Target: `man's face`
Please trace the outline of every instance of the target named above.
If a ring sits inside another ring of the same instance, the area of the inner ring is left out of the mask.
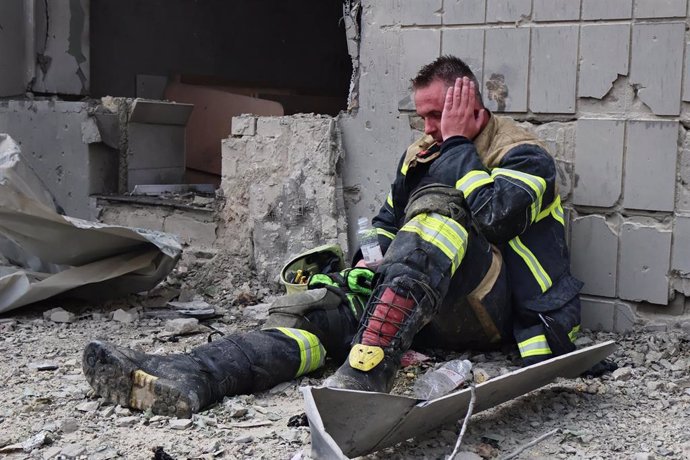
[[[448,87],[446,83],[438,79],[434,79],[428,86],[415,89],[414,99],[417,113],[424,121],[424,132],[433,137],[435,141],[439,144],[443,142],[443,138],[441,130],[441,117],[444,105],[446,92]]]

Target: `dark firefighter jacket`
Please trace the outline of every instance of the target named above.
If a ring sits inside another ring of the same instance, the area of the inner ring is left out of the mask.
[[[583,284],[569,274],[569,256],[565,238],[563,209],[557,191],[555,162],[535,137],[509,119],[492,115],[487,125],[473,142],[462,136],[450,137],[439,147],[429,135],[412,144],[400,160],[396,177],[386,201],[373,221],[378,233],[381,248],[385,252],[404,222],[404,211],[409,197],[417,188],[432,183],[441,183],[462,190],[473,213],[473,217],[483,235],[501,250],[509,275],[514,311],[527,317],[538,318],[538,313],[556,312],[575,298]],[[523,357],[550,355],[541,328],[534,328],[535,321],[526,320],[524,331],[516,326],[515,337]],[[572,340],[579,327],[579,302],[577,312],[561,324]]]

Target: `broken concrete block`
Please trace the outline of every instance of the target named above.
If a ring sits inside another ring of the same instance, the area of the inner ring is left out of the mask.
[[[528,28],[506,29],[492,28],[486,30],[485,43],[485,54],[483,82],[483,93],[486,106],[492,111],[505,112],[521,112],[527,110],[527,79],[529,63],[530,30]]]
[[[580,0],[534,0],[532,16],[533,20],[538,22],[553,21],[565,21],[578,20],[580,17]]]
[[[585,294],[615,297],[616,291],[618,243],[617,229],[608,224],[603,216],[592,215],[575,218],[571,224],[571,266],[573,275],[585,283],[581,292]]]
[[[624,191],[623,206],[629,209],[638,209],[658,211],[672,211],[674,206],[679,127],[677,121],[629,121],[627,125]]]
[[[443,7],[443,22],[444,26],[448,25],[481,24],[485,23],[486,11],[486,0],[444,0]],[[455,55],[464,59],[464,54],[455,54]],[[451,31],[445,29],[444,33]]]
[[[686,275],[690,275],[690,217],[677,215],[674,217],[672,263],[671,268]]]
[[[628,367],[617,368],[612,374],[612,378],[615,380],[624,381],[630,380],[633,376],[633,372],[632,368]]]
[[[670,266],[671,244],[672,233],[668,230],[651,221],[639,219],[626,222],[622,225],[620,235],[620,257],[618,271],[618,296],[622,299],[638,301],[646,301],[657,304],[667,305],[669,294],[669,279],[668,274]]]
[[[265,137],[276,137],[280,136],[283,132],[283,128],[280,117],[258,117],[256,124],[256,131],[258,135]]]
[[[577,122],[577,133],[576,138],[573,199],[573,203],[579,205],[609,207],[614,205],[620,199],[622,176],[625,124],[623,120],[581,118]]]
[[[524,17],[529,17],[531,13],[531,0],[487,0],[486,23],[499,22],[513,22],[518,21]]]
[[[683,53],[685,45],[685,22],[673,22],[671,23],[633,24],[632,39],[632,49],[630,73],[630,83],[638,85],[637,96],[657,115],[676,115],[680,114],[681,82],[683,59]]]
[[[484,29],[447,29],[442,31],[442,47],[441,54],[446,55],[450,54],[461,58],[471,69],[481,84],[482,80],[484,40]]]
[[[632,331],[636,320],[636,313],[632,306],[628,304],[620,302],[615,302],[614,323],[614,332],[623,333]]]
[[[687,0],[635,0],[634,11],[635,18],[660,18],[685,17],[687,8]]]
[[[174,335],[181,335],[190,334],[198,331],[199,327],[199,321],[195,318],[178,318],[166,321],[165,326],[165,330],[170,333]]]
[[[125,323],[132,323],[138,319],[138,315],[136,311],[132,310],[128,310],[118,309],[113,314],[113,320],[118,322]]]
[[[102,140],[96,120],[92,117],[89,117],[81,124],[82,140],[85,144],[89,144],[101,142]]]
[[[231,135],[236,136],[252,136],[256,134],[256,118],[252,116],[240,116],[238,117],[233,117],[231,127]]]
[[[630,36],[630,24],[613,24],[597,25],[582,25],[580,36],[580,59],[578,93],[578,97],[591,97],[601,99],[612,89],[613,83],[620,75],[627,75],[629,67],[628,61]],[[606,43],[606,46],[601,46],[601,43]]]
[[[613,331],[614,325],[614,317],[615,305],[613,301],[582,296],[580,300],[581,302],[581,324],[582,328],[597,331]]]
[[[443,0],[402,0],[400,4],[400,20],[402,25],[437,25],[441,24],[441,14],[443,10]]]
[[[71,323],[75,321],[76,317],[74,314],[61,308],[55,308],[44,312],[44,318],[57,323]]]
[[[530,99],[529,104],[531,111],[538,113],[575,113],[578,41],[578,26],[532,27],[532,35],[529,94]]]
[[[632,17],[632,0],[608,0],[604,1],[598,0],[582,0],[582,20],[589,20],[616,19],[628,19]]]

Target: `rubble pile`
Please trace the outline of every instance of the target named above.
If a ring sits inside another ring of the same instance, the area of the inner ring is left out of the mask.
[[[184,351],[207,341],[207,334],[215,330],[226,333],[259,327],[265,318],[270,298],[248,283],[212,298],[166,285],[147,296],[131,296],[126,300],[96,306],[70,303],[37,305],[0,319],[0,454],[6,458],[73,459],[152,458],[156,449],[174,458],[292,458],[310,458],[310,429],[302,423],[304,409],[299,385],[318,385],[323,377],[335,369],[334,363],[319,374],[287,382],[261,394],[235,396],[189,419],[177,419],[133,411],[107,403],[92,392],[81,372],[81,353],[86,342],[98,337],[148,352],[161,353]],[[588,333],[577,341],[582,346],[614,338],[621,345],[614,357],[619,369],[602,377],[565,380],[472,417],[463,444],[463,458],[499,458],[546,433],[555,432],[524,451],[522,458],[538,456],[549,458],[689,458],[690,440],[685,421],[690,415],[690,331],[652,329],[621,336],[605,333]],[[425,438],[410,440],[366,457],[372,459],[397,457],[410,458],[442,458],[452,450],[459,426],[451,424]],[[477,379],[493,378],[516,369],[518,363],[500,352],[463,354],[475,364]],[[414,379],[437,361],[450,358],[430,350],[420,350],[432,357],[431,361],[418,360],[400,372],[394,393],[410,395]],[[194,317],[192,306],[216,312],[210,317]],[[192,311],[173,318],[179,311]]]

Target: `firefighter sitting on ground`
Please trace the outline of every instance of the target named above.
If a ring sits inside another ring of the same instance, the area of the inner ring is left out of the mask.
[[[483,107],[476,77],[462,60],[446,55],[423,67],[412,81],[417,114],[424,120],[425,136],[410,146],[400,159],[394,184],[374,222],[384,258],[375,275],[366,268],[357,268],[327,275],[311,276],[309,290],[277,299],[262,330],[228,335],[183,354],[149,355],[100,341],[90,342],[84,351],[83,366],[87,380],[102,397],[118,404],[163,415],[188,416],[230,395],[258,392],[322,367],[326,355],[345,362],[324,382],[325,386],[389,393],[403,353],[414,344],[457,350],[496,347],[505,342],[515,342],[526,366],[573,350],[580,317],[578,294],[582,284],[570,275],[562,208],[556,186],[556,164],[536,138],[509,119],[495,116]]]

